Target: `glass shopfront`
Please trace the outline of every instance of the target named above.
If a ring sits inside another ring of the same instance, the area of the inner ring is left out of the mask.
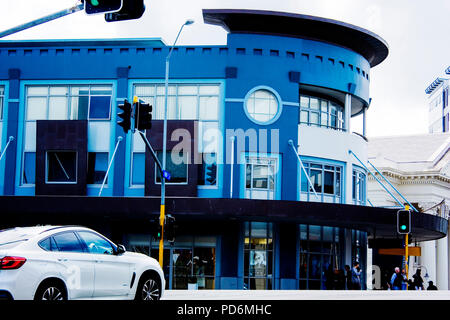
[[[245,229],[244,262],[244,288],[252,290],[272,289],[273,281],[272,282],[273,258],[273,238],[272,223],[256,222],[245,222]]]
[[[174,244],[164,243],[163,269],[166,281],[166,289],[208,289],[210,290],[215,288],[216,259],[216,237],[206,237],[178,236]],[[129,237],[129,246],[131,251],[147,254],[158,260],[159,258],[159,242],[154,241],[150,236],[134,235]]]
[[[299,255],[299,289],[318,290],[346,290],[346,276],[345,265],[349,265],[352,268],[351,264],[356,261],[360,262],[362,288],[365,289],[365,285],[366,277],[365,273],[366,267],[366,257],[367,237],[366,233],[360,231],[334,227],[301,224],[299,227],[300,254]],[[347,256],[352,261],[346,261]]]

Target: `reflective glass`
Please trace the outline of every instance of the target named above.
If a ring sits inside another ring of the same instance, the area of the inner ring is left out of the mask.
[[[107,171],[108,163],[108,153],[102,153],[88,152],[87,177],[87,184],[102,184]]]
[[[47,96],[49,90],[47,86],[30,86],[28,87],[27,88],[27,95],[30,96]]]
[[[68,101],[66,97],[50,97],[49,100],[49,110],[48,119],[51,120],[67,120],[68,116]]]
[[[112,96],[91,96],[90,100],[89,119],[109,119],[110,115],[111,97]]]
[[[81,244],[76,236],[73,232],[64,232],[66,233],[62,233],[54,235],[53,237],[59,250],[59,251],[66,252],[80,252],[78,253],[84,252],[82,248]]]
[[[75,183],[77,180],[77,170],[76,166],[77,164],[75,151],[47,151],[46,182],[64,182]]]
[[[27,112],[26,119],[29,120],[46,120],[47,118],[47,98],[39,97],[28,97],[27,100]]]
[[[25,152],[24,155],[24,162],[23,167],[24,165],[23,172],[23,184],[35,184],[35,177],[36,175],[35,170],[36,160],[36,156],[35,152]]]
[[[111,244],[111,243],[107,241],[103,238],[91,232],[88,232],[80,231],[78,232],[77,232],[81,238],[84,242],[87,248],[89,253],[96,254],[102,254],[113,255],[114,253],[114,249]]]
[[[217,120],[218,118],[218,106],[219,102],[218,97],[200,97],[199,106],[199,120]]]
[[[132,179],[131,183],[134,185],[144,185],[145,183],[145,153],[135,153],[137,152],[133,153],[132,168]]]

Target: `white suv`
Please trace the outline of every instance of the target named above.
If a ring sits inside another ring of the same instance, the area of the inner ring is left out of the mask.
[[[163,272],[157,260],[142,254],[126,252],[122,245],[116,245],[100,234],[88,228],[73,226],[67,227],[43,226],[8,229],[0,231],[0,298],[23,300],[107,299],[159,300],[164,291],[165,283]]]

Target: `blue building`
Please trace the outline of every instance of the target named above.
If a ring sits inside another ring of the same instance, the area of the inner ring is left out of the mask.
[[[175,243],[164,245],[164,265],[169,289],[186,289],[191,278],[196,279],[198,289],[327,289],[336,286],[331,279],[357,260],[362,268],[362,287],[366,288],[366,273],[371,264],[367,248],[397,241],[395,210],[368,206],[366,195],[367,172],[362,164],[367,162],[367,139],[351,131],[351,117],[365,115],[370,103],[370,70],[388,56],[388,46],[384,40],[369,31],[342,22],[310,16],[275,12],[240,10],[203,10],[204,23],[221,25],[229,32],[226,46],[176,46],[172,54],[168,94],[168,169],[173,176],[166,188],[166,211],[176,217],[177,227]],[[153,127],[145,134],[161,157],[165,61],[170,48],[159,39],[111,39],[104,40],[0,41],[0,138],[3,157],[0,161],[0,226],[47,224],[79,224],[95,228],[132,250],[158,257],[158,244],[152,237],[152,219],[159,216],[160,179],[154,162],[138,134],[125,134],[117,122],[118,105],[136,96],[153,105]],[[413,242],[446,236],[447,220],[418,213],[413,219]]]

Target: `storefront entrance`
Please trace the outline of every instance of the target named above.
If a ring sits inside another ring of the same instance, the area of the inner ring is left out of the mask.
[[[178,289],[182,290],[193,289],[208,289],[210,290],[215,288],[216,258],[216,237],[177,237],[177,241],[173,244],[165,243],[164,248],[163,267],[166,283],[166,289]],[[154,241],[145,243],[145,238],[139,241],[139,236],[132,236],[130,239],[130,247],[135,251],[142,253],[148,254],[155,259],[159,260],[159,243]]]

